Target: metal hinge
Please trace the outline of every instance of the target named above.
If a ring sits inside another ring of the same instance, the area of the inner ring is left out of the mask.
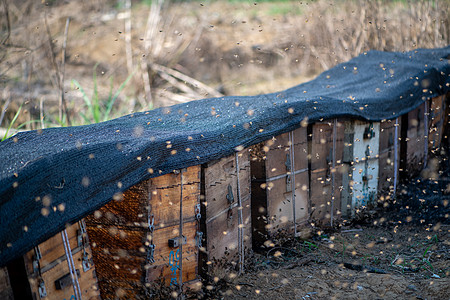
[[[202,248],[202,244],[203,232],[197,231],[196,234],[195,238],[196,240],[197,246],[198,248]]]
[[[228,202],[230,205],[231,207],[231,205],[234,201],[234,197],[231,185],[228,185],[228,189],[227,187],[228,191],[226,197],[228,201]]]
[[[41,278],[38,289],[39,295],[39,296],[41,299],[47,297],[47,293],[44,280],[42,279]]]
[[[33,270],[34,274],[40,274],[40,263],[39,263],[42,257],[42,255],[39,246],[37,246],[33,249],[35,250],[35,255],[33,261]]]
[[[147,262],[151,264],[153,264],[155,262],[154,255],[155,250],[155,246],[154,244],[150,244],[148,247],[147,256]]]
[[[88,255],[85,249],[83,249],[82,263],[83,271],[86,272],[90,270],[91,266]]]
[[[286,177],[286,192],[290,192],[292,191],[291,180],[291,176],[289,173]]]
[[[195,207],[195,212],[194,210],[196,220],[199,221],[200,221],[201,217],[201,215],[200,204],[196,204]]]
[[[154,228],[155,230],[154,223],[154,215],[152,214],[151,213],[148,217],[148,228],[151,234],[152,232],[153,234]]]
[[[286,154],[286,159],[285,163],[286,169],[287,172],[291,172],[291,158],[289,153]]]

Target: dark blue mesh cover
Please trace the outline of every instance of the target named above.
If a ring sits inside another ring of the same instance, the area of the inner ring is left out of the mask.
[[[450,47],[439,49],[424,49],[403,53],[368,52],[323,73],[314,80],[277,93],[244,97],[228,97],[200,100],[122,117],[114,120],[92,125],[64,128],[56,128],[20,133],[0,144],[0,266],[23,254],[64,228],[65,224],[77,221],[110,201],[114,195],[148,178],[165,174],[173,170],[200,164],[232,154],[238,146],[246,147],[299,127],[302,120],[307,118],[310,122],[344,116],[375,121],[395,118],[412,110],[429,98],[450,92],[450,66],[447,58],[450,54]]]

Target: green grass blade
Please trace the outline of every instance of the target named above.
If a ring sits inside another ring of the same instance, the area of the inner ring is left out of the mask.
[[[18,110],[14,116],[6,131],[4,136],[1,141],[3,141],[7,139],[8,138],[9,138],[8,134],[13,125],[17,119],[21,111],[23,104],[19,107],[19,109]]]
[[[134,74],[134,73],[135,72],[131,73],[121,85],[112,98],[110,98],[107,104],[107,107],[104,116],[103,121],[104,121],[108,120],[109,116],[109,115],[116,100],[121,92],[125,87],[130,80]]]

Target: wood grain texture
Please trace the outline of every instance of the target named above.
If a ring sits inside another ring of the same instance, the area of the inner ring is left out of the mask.
[[[60,232],[48,240],[38,245],[42,255],[40,262],[40,267],[42,271],[42,279],[44,280],[47,293],[47,299],[70,299],[74,292],[72,284],[60,290],[56,290],[55,281],[64,276],[70,273],[64,249],[63,241]],[[66,228],[69,239],[75,266],[75,269],[79,271],[80,275],[78,279],[82,294],[83,299],[100,299],[99,290],[95,269],[91,262],[91,268],[85,273],[83,269],[82,262],[83,251],[78,247],[77,238],[77,234],[80,228],[77,223]],[[24,258],[30,286],[35,298],[39,300],[38,286],[39,288],[39,277],[33,272],[33,259],[35,255],[34,249],[26,254]],[[85,249],[90,259],[92,256],[92,251],[88,244]]]
[[[239,213],[237,189],[237,178],[235,160],[235,155],[231,155],[213,163],[204,166],[205,182],[204,184],[205,196],[203,203],[206,207],[206,213],[205,220],[207,241],[206,239],[207,260],[217,262],[226,258],[229,263],[238,261],[238,230],[239,224],[238,217]],[[245,149],[238,153],[239,157],[239,174],[240,194],[242,203],[242,207],[244,232],[244,248],[251,249],[251,213],[250,164],[248,150]],[[232,201],[231,204],[227,198],[229,190],[231,186]]]
[[[141,182],[123,193],[123,200],[113,200],[88,218],[87,228],[94,251],[93,257],[95,262],[98,266],[97,270],[102,298],[116,297],[118,293],[133,298],[146,286],[156,286],[162,282],[170,286],[172,279],[179,281],[179,270],[176,271],[177,275],[173,276],[170,253],[175,254],[178,248],[169,248],[169,239],[179,237],[180,230],[181,174],[177,172],[157,177]],[[183,246],[183,282],[197,279],[198,253],[196,239],[199,223],[195,216],[195,206],[199,204],[200,194],[200,166],[188,167],[183,172],[183,235],[187,241]],[[151,243],[155,246],[153,257],[155,262],[148,261],[147,256]],[[153,219],[154,231],[150,232],[148,223],[149,218]]]
[[[407,136],[401,138],[406,138],[407,147],[406,152],[406,173],[409,177],[413,177],[419,175],[424,165],[425,150],[424,149],[425,145],[425,141],[424,116],[425,104],[423,104],[414,110],[408,113],[408,125]]]
[[[12,288],[10,283],[8,271],[6,267],[2,267],[1,269],[0,267],[0,299],[9,300],[14,300],[14,297]]]
[[[334,120],[327,120],[325,121],[312,124],[311,154],[311,187],[310,196],[311,210],[311,217],[320,223],[326,223],[330,221],[332,207],[333,209],[333,218],[339,218],[341,209],[341,197],[342,173],[344,146],[344,125],[341,120],[337,122],[336,132],[335,167],[333,170],[333,134]],[[334,172],[334,199],[332,196],[333,183],[332,178]]]
[[[428,134],[429,140],[429,146],[428,144],[429,151],[433,151],[440,147],[443,135],[444,126],[445,118],[445,96],[441,96],[430,99],[430,107],[429,118],[430,122]]]

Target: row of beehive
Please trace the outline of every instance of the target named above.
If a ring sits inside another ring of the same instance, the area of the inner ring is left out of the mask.
[[[299,235],[302,225],[309,221],[328,224],[341,217],[351,217],[361,207],[392,196],[401,177],[418,175],[426,163],[428,154],[440,146],[446,117],[444,96],[429,101],[407,114],[392,120],[377,122],[368,122],[346,119],[325,120],[304,126],[239,152],[232,156],[200,166],[195,166],[139,183],[90,216],[40,245],[23,257],[0,271],[0,295],[5,299],[61,299],[98,298],[109,299],[124,298],[129,299],[159,284],[180,288],[184,285],[195,283],[200,274],[211,275],[216,268],[225,265],[234,266],[238,272],[243,270],[244,254],[256,247],[271,246],[273,238]]]

